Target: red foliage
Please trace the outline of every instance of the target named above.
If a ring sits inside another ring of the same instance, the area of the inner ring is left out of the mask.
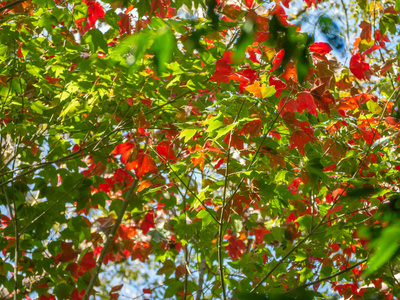
[[[175,162],[177,158],[175,154],[173,149],[173,145],[166,141],[162,141],[157,145],[156,150],[158,155],[161,156],[163,162],[167,162],[171,160]]]
[[[232,260],[234,260],[241,257],[244,252],[244,251],[246,248],[246,246],[243,240],[237,239],[236,236],[233,235],[228,238],[229,245],[225,247],[229,256],[230,256]]]
[[[356,78],[361,79],[369,79],[370,77],[369,68],[369,64],[365,62],[365,56],[359,53],[355,53],[350,60],[350,70],[354,75]]]

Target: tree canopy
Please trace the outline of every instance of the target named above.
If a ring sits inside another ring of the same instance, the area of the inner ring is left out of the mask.
[[[0,2],[0,216],[0,292],[5,299],[181,299],[311,299],[338,296],[348,299],[393,299],[399,297],[400,210],[399,109],[399,0],[322,2],[318,0],[236,0],[82,0],[10,0]],[[340,17],[333,15],[336,8],[343,13]],[[135,294],[127,294],[136,284]]]

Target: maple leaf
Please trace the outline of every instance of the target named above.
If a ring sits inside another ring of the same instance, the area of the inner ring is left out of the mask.
[[[48,75],[46,75],[46,79],[47,83],[60,87],[64,87],[57,82],[61,81],[61,79],[59,78],[53,78]]]
[[[371,24],[365,21],[362,21],[359,26],[362,30],[361,35],[360,33],[360,37],[362,40],[366,40],[369,43],[371,40]]]
[[[168,162],[169,160],[176,161],[177,158],[175,154],[173,149],[173,145],[166,141],[162,141],[157,145],[156,150],[157,154],[162,157],[162,161],[164,162]]]
[[[270,97],[275,94],[276,90],[275,90],[274,86],[267,86],[266,84],[262,84],[262,86],[260,86],[260,82],[259,81],[255,81],[254,84],[250,85],[244,88],[249,92],[252,93],[254,96],[263,98],[268,97]]]
[[[262,120],[258,119],[257,120],[251,121],[247,123],[239,130],[238,134],[241,135],[246,135],[250,134],[250,136],[260,136],[261,134],[261,130],[263,126]]]
[[[125,34],[125,33],[129,35],[132,32],[131,19],[130,15],[129,15],[125,13],[119,13],[120,21],[118,21],[119,27],[119,33],[120,35]]]
[[[355,53],[350,60],[350,70],[354,75],[356,78],[361,79],[369,79],[370,76],[368,72],[365,72],[369,70],[369,64],[364,61],[365,60],[365,56],[359,53]]]
[[[194,168],[198,165],[203,172],[204,168],[205,160],[205,156],[204,152],[199,152],[196,156],[197,157],[193,157],[191,160],[193,164],[193,168]]]
[[[236,236],[232,236],[228,239],[229,245],[225,247],[229,256],[230,256],[233,261],[238,258],[242,258],[241,257],[243,253],[246,248],[245,242],[244,244],[243,240],[237,239]]]
[[[282,93],[283,90],[285,89],[286,85],[282,80],[278,79],[275,75],[271,75],[269,78],[269,82],[270,86],[274,86],[275,90],[276,90],[275,95],[276,97],[280,97]]]
[[[290,139],[289,146],[289,150],[291,150],[295,148],[297,148],[300,153],[301,153],[304,157],[305,153],[304,147],[306,143],[314,143],[314,138],[304,131],[302,130],[298,130],[293,133]]]
[[[150,8],[150,12],[152,13],[158,10],[161,17],[161,18],[165,18],[166,17],[165,13],[166,9],[170,4],[170,1],[168,0],[152,0]]]
[[[134,147],[135,149],[135,144],[131,142],[126,142],[118,145],[116,147],[110,154],[115,156],[120,155],[121,155],[121,162],[125,164],[127,164],[129,160],[129,158],[131,154],[131,151]]]
[[[88,7],[88,21],[87,23],[89,24],[90,28],[94,28],[95,24],[99,18],[103,19],[105,15],[103,8],[98,2],[94,1],[83,0],[82,2],[86,4]]]
[[[297,110],[300,114],[301,113],[305,110],[314,115],[317,116],[317,112],[315,103],[314,102],[313,98],[309,92],[300,92],[302,93],[298,94],[296,101],[297,106]]]
[[[153,211],[151,211],[146,214],[144,219],[140,222],[139,228],[143,231],[143,234],[147,234],[147,233],[151,228],[155,228],[155,226],[154,219],[155,215]]]
[[[224,139],[223,142],[224,142],[229,145],[229,142],[231,146],[239,150],[243,150],[244,148],[244,143],[242,139],[240,138],[236,132],[232,132],[234,133],[228,133]]]
[[[271,73],[280,67],[283,59],[285,55],[285,53],[284,49],[281,49],[275,56],[272,62],[273,65],[269,73]]]
[[[93,251],[91,252],[89,252],[84,255],[81,260],[81,266],[85,271],[89,271],[90,270],[96,266],[96,261],[94,258],[94,256]]]
[[[8,77],[6,76],[1,75],[0,78],[0,83],[4,85],[6,87],[8,87],[7,82]]]
[[[17,52],[17,57],[19,58],[23,58],[22,47],[23,43],[19,43],[19,46]]]
[[[316,42],[312,44],[309,49],[311,53],[312,52],[317,53],[321,55],[324,55],[328,53],[332,50],[332,48],[328,43],[320,42]]]
[[[285,159],[281,156],[276,155],[272,154],[270,154],[270,166],[274,169],[276,169],[278,165],[282,167],[284,169],[286,169],[286,164]]]
[[[146,262],[145,261],[150,254],[151,252],[151,247],[149,243],[147,242],[139,241],[141,242],[136,243],[133,248],[131,254],[131,259],[133,260],[138,259],[142,262]]]
[[[152,185],[151,182],[152,181],[146,180],[145,180],[141,182],[137,190],[137,192],[139,192],[145,189],[146,188],[150,187]]]
[[[80,293],[78,289],[75,289],[71,294],[71,300],[81,300],[83,297],[86,291],[84,288]]]
[[[153,159],[149,154],[143,153],[139,153],[136,158],[136,159],[125,165],[128,170],[130,169],[135,171],[137,177],[140,179],[147,173],[153,173],[153,174],[158,172],[158,169]],[[139,150],[143,151],[142,149]]]
[[[228,83],[230,80],[229,75],[233,73],[234,69],[228,64],[224,62],[217,62],[216,66],[216,70],[214,74],[210,77],[210,80],[218,83],[224,82],[222,83]]]
[[[78,254],[73,248],[73,243],[71,242],[62,242],[61,245],[62,252],[58,259],[61,262],[67,262],[75,259],[78,255]]]

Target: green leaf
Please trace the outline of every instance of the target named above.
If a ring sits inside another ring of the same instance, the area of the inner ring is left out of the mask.
[[[176,43],[175,41],[175,37],[168,27],[163,27],[158,29],[154,38],[154,43],[151,48],[151,50],[154,54],[154,60],[156,68],[159,73],[166,71],[166,64],[171,60],[173,51],[175,47]]]
[[[48,107],[44,105],[43,105],[41,101],[37,100],[38,101],[33,102],[31,105],[32,110],[37,113],[42,114],[44,110],[48,110],[50,108]]]
[[[102,32],[98,29],[91,29],[85,34],[83,38],[85,42],[89,44],[90,51],[95,54],[99,49],[106,53],[108,53],[108,47],[107,42]]]
[[[180,134],[179,138],[184,138],[184,142],[186,143],[197,133],[198,129],[189,128],[184,130],[180,133]]]
[[[368,267],[363,273],[364,277],[368,277],[370,275],[375,272],[391,259],[396,252],[399,248],[400,234],[400,223],[398,222],[384,228],[381,233],[379,237],[373,240],[370,245],[375,251],[369,260]]]
[[[116,14],[114,10],[107,10],[104,17],[104,21],[114,29],[118,31],[119,30],[119,26],[118,21],[120,21],[120,17]]]

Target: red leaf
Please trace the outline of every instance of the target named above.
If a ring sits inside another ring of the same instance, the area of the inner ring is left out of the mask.
[[[61,245],[62,252],[60,257],[58,258],[60,262],[67,262],[75,259],[78,255],[78,254],[73,248],[73,244],[72,242],[66,243],[68,242],[62,242]]]
[[[220,62],[218,61],[216,65],[216,70],[214,74],[210,77],[210,80],[218,83],[222,82],[224,83],[228,83],[230,79],[229,80],[229,75],[233,73],[234,69],[231,66],[224,62]]]
[[[149,288],[145,288],[141,291],[143,291],[143,293],[150,294],[151,293],[151,289]]]
[[[229,140],[230,142],[231,147],[233,147],[239,150],[243,150],[244,148],[244,143],[242,139],[240,138],[236,132],[232,132],[234,133],[228,133],[224,139],[223,142],[224,142],[229,145]]]
[[[123,284],[115,286],[111,289],[110,293],[113,293],[121,290],[123,286]]]
[[[184,265],[182,264],[181,264],[177,266],[175,270],[175,278],[177,279],[184,276],[186,272],[186,269]]]
[[[135,148],[135,144],[131,142],[126,142],[116,146],[116,147],[110,154],[115,156],[117,155],[121,155],[121,162],[127,165],[129,158],[132,149]]]
[[[270,230],[266,229],[267,228],[260,226],[256,226],[258,227],[253,228],[253,232],[256,238],[256,242],[257,244],[261,244],[265,241],[263,239],[264,235],[270,233]]]
[[[276,91],[275,95],[276,97],[280,97],[280,94],[281,96],[283,90],[285,89],[286,85],[282,80],[278,79],[275,75],[271,75],[269,78],[269,82],[270,86],[274,86]]]
[[[140,241],[141,242],[136,243],[134,247],[133,248],[131,256],[132,260],[138,259],[142,262],[146,262],[145,261],[150,254],[151,252],[151,248],[149,243]]]
[[[150,8],[151,13],[156,12],[154,11],[158,10],[161,17],[161,18],[165,18],[165,11],[168,6],[169,6],[170,2],[169,0],[152,0],[152,2]]]
[[[154,218],[155,216],[154,212],[151,211],[146,214],[144,220],[142,220],[139,227],[143,232],[143,234],[147,234],[147,233],[151,228],[155,228]]]
[[[235,236],[232,236],[228,239],[229,245],[225,247],[229,256],[230,256],[232,260],[235,260],[237,258],[241,258],[242,254],[243,254],[246,247],[245,243],[241,240],[236,238]]]
[[[94,28],[96,22],[99,18],[103,19],[105,15],[103,8],[98,2],[94,1],[83,0],[82,2],[84,2],[88,7],[88,20],[87,24],[89,24],[90,28]]]
[[[368,145],[372,145],[373,142],[381,138],[380,134],[378,133],[376,129],[368,130],[364,129],[366,128],[361,128],[360,130],[362,135],[364,139],[367,143]]]
[[[314,143],[314,141],[313,137],[308,134],[304,131],[303,130],[299,130],[295,132],[294,132],[291,137],[290,139],[289,146],[289,150],[291,150],[295,148],[297,148],[300,153],[301,153],[304,157],[305,153],[304,147],[306,143]]]
[[[22,58],[23,57],[22,48],[23,43],[20,43],[17,51],[17,56],[18,58]]]
[[[46,75],[46,79],[47,83],[57,86],[62,87],[58,82],[62,80],[59,78],[53,78],[48,75]]]
[[[93,252],[88,252],[83,256],[81,261],[81,265],[85,271],[89,271],[90,270],[96,266],[96,259],[95,261]]]
[[[133,180],[132,176],[127,172],[123,169],[120,168],[114,171],[113,178],[114,179],[116,184],[120,186],[124,185],[126,186],[131,184]]]
[[[306,1],[308,7],[311,7],[312,4],[316,5],[314,6],[317,7],[317,3],[319,3],[322,1],[320,0],[305,0],[305,3]]]
[[[251,9],[249,8],[252,8],[254,1],[255,0],[244,0],[247,7],[247,8]]]
[[[283,59],[285,55],[285,53],[284,49],[281,49],[275,56],[272,62],[273,66],[269,72],[271,72],[270,73],[274,71],[280,67]]]
[[[332,50],[331,46],[327,43],[320,42],[316,43],[318,42],[311,44],[309,51],[312,52],[317,53],[321,55],[324,55],[328,53]]]
[[[78,290],[79,289],[75,289],[72,293],[71,296],[71,300],[81,300],[83,297],[86,291],[85,290],[84,288],[80,293]]]
[[[145,136],[150,135],[150,133],[145,131],[146,130],[141,127],[140,128],[139,126],[138,131],[140,134]]]
[[[362,21],[359,26],[362,30],[361,35],[360,33],[360,37],[362,40],[366,40],[369,43],[371,40],[371,24],[365,21]]]
[[[142,104],[147,106],[150,107],[151,107],[153,100],[152,100],[148,98],[143,99],[141,98],[140,100]]]
[[[340,205],[336,206],[331,209],[328,210],[326,216],[330,215],[330,214],[339,212],[343,209],[343,205],[341,203]]]
[[[136,159],[126,165],[127,170],[128,169],[132,169],[135,171],[136,175],[140,180],[143,175],[144,175],[149,172],[150,173],[157,173],[158,169],[152,157],[149,155],[145,153],[139,153],[136,158]]]
[[[132,29],[130,15],[122,13],[119,14],[120,18],[120,21],[118,21],[119,27],[119,34],[121,35],[125,33],[129,35],[130,33],[131,35]]]
[[[281,23],[285,26],[289,26],[289,23],[287,21],[287,16],[284,9],[278,4],[276,4],[276,5],[272,12],[271,11],[271,15],[276,15]]]
[[[297,110],[300,114],[301,113],[305,110],[314,115],[317,116],[317,112],[315,102],[314,104],[313,98],[309,92],[301,92],[298,96],[296,101],[297,103]]]
[[[364,50],[363,55],[367,55],[375,51],[376,50],[380,49],[381,47],[381,46],[374,44],[374,45],[365,51]]]
[[[367,78],[369,74],[364,72],[369,71],[369,64],[364,61],[365,60],[365,56],[360,54],[361,53],[355,53],[350,60],[350,69],[356,78],[361,79],[365,79]]]
[[[255,120],[247,123],[239,130],[238,134],[241,135],[245,135],[250,134],[250,136],[257,136],[261,135],[261,133],[262,125],[263,125],[261,120]]]
[[[171,160],[176,161],[177,158],[173,150],[173,145],[171,144],[166,141],[161,141],[157,146],[156,148],[156,152],[163,158],[163,161],[167,161]]]

